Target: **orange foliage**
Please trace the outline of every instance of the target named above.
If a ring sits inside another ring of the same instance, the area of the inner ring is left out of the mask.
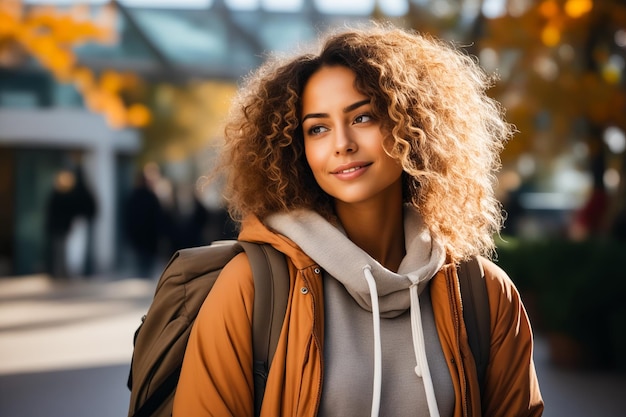
[[[104,71],[99,77],[89,68],[78,65],[77,60],[72,48],[86,42],[113,43],[118,39],[115,30],[115,11],[112,5],[103,6],[95,20],[91,18],[89,7],[83,4],[74,5],[70,9],[62,11],[52,6],[33,6],[26,8],[20,0],[0,0],[0,66],[4,58],[5,64],[16,64],[11,61],[16,54],[9,50],[18,46],[34,57],[61,82],[73,83],[83,95],[88,108],[95,112],[101,112],[112,128],[137,127],[145,127],[151,120],[150,111],[144,106],[133,104],[127,107],[121,97],[123,92],[138,89],[138,79],[110,70]]]

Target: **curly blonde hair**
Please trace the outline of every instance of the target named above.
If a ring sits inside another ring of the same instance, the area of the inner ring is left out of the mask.
[[[485,93],[495,80],[483,72],[476,61],[453,45],[426,35],[378,24],[365,28],[346,29],[332,33],[321,39],[321,49],[316,53],[303,53],[295,57],[272,57],[246,79],[235,100],[225,130],[225,143],[217,172],[226,173],[225,195],[231,214],[237,221],[252,213],[262,219],[270,213],[301,208],[313,209],[329,219],[333,218],[333,201],[317,184],[305,158],[303,135],[300,123],[302,91],[310,76],[322,66],[344,66],[356,72],[356,89],[371,99],[374,116],[383,123],[382,130],[391,134],[393,146],[387,152],[401,162],[404,172],[404,200],[418,210],[431,231],[446,247],[453,259],[458,260],[477,254],[491,256],[494,252],[494,234],[500,230],[503,220],[502,209],[494,194],[495,174],[500,167],[499,153],[515,129],[504,120],[502,107]]]

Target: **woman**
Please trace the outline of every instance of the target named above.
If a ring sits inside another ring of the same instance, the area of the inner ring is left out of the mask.
[[[377,27],[328,35],[320,52],[269,61],[247,80],[238,97],[226,129],[226,143],[219,172],[227,172],[227,193],[231,214],[242,222],[240,240],[267,242],[286,254],[292,282],[285,321],[266,387],[261,416],[360,416],[364,415],[411,416],[540,416],[543,408],[532,358],[532,332],[519,295],[505,273],[486,258],[480,257],[486,276],[491,314],[491,352],[482,399],[464,324],[459,318],[461,303],[455,264],[474,255],[491,255],[494,251],[493,236],[502,225],[501,207],[494,197],[493,180],[503,145],[514,129],[503,120],[500,106],[484,94],[491,81],[471,58],[439,40],[389,27]],[[174,416],[252,416],[253,410],[251,326],[254,291],[247,255],[239,254],[225,268],[199,314],[191,334],[174,403]]]

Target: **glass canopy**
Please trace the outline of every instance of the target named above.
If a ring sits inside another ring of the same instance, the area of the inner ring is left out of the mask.
[[[144,76],[182,81],[192,78],[238,79],[260,64],[267,53],[285,51],[312,40],[319,31],[332,24],[361,21],[369,17],[363,14],[343,15],[321,13],[313,7],[303,7],[296,11],[269,11],[262,9],[235,9],[227,7],[220,1],[205,8],[189,9],[127,7],[118,3],[119,11],[118,28],[119,42],[111,45],[85,44],[75,50],[81,63],[94,69],[109,68],[120,70],[130,70]]]

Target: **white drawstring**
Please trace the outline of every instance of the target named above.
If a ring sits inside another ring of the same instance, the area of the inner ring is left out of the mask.
[[[426,356],[424,337],[421,318],[421,312],[419,300],[418,283],[414,281],[410,288],[411,324],[413,342],[416,361],[415,372],[417,376],[422,378],[428,405],[429,413],[430,417],[439,417],[439,412],[435,395],[434,388]],[[377,417],[379,413],[382,387],[382,344],[380,332],[380,317],[377,287],[369,265],[364,265],[363,270],[369,289],[371,301],[373,319],[374,341],[374,372],[373,391],[371,413],[371,417]]]
[[[417,364],[415,368],[415,372],[417,376],[422,378],[427,400],[430,417],[439,417],[439,412],[438,408],[431,376],[428,365],[425,349],[425,344],[421,318],[421,312],[419,300],[418,283],[414,282],[410,287],[411,315],[411,323],[414,349]]]
[[[371,417],[377,417],[379,413],[382,381],[382,358],[381,347],[380,324],[380,317],[377,287],[369,265],[365,265],[363,268],[365,278],[369,287],[372,309],[374,337],[374,372],[373,391],[371,413]]]

